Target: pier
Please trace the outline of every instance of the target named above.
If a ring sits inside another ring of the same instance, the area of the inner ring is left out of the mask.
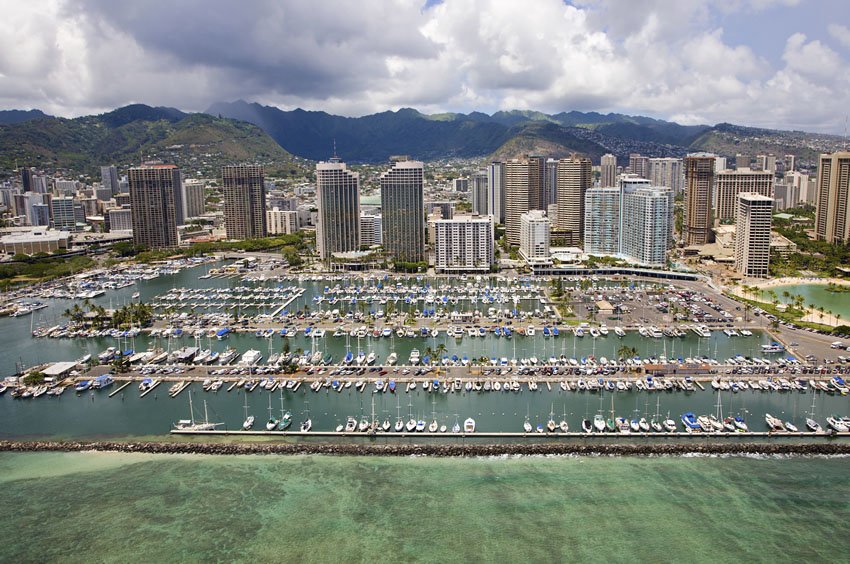
[[[134,381],[130,380],[129,380],[123,384],[119,387],[111,392],[108,397],[112,397],[116,395],[127,387]]]

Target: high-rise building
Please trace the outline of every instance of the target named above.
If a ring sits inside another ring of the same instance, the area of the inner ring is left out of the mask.
[[[33,191],[33,181],[34,171],[31,167],[26,167],[20,170],[21,173],[22,191],[25,192]]]
[[[550,260],[550,221],[543,210],[532,210],[520,215],[520,235],[519,254],[530,264],[548,264]]]
[[[719,173],[719,172],[727,170],[727,160],[725,157],[721,157],[717,156],[715,159],[715,174]]]
[[[177,225],[182,223],[182,181],[180,169],[174,165],[166,164],[148,164],[137,167],[128,170],[133,237],[134,243],[152,249],[159,248],[176,247],[178,243]]]
[[[646,266],[658,268],[665,266],[670,230],[671,212],[673,196],[670,188],[650,186],[624,190],[622,199],[620,237],[620,255]]]
[[[756,167],[758,170],[765,171],[775,174],[776,172],[776,157],[772,153],[767,155],[757,155],[756,160]]]
[[[676,158],[651,158],[649,161],[649,174],[648,178],[653,186],[663,186],[671,189],[675,195],[682,192],[684,183],[683,163],[682,159]]]
[[[65,197],[55,197],[51,199],[52,224],[55,229],[64,231],[77,232],[77,223],[74,209],[75,201],[73,198]]]
[[[184,218],[193,218],[201,216],[205,213],[205,185],[202,181],[195,179],[188,179],[183,184]]]
[[[109,166],[101,166],[101,186],[106,189],[109,189],[113,195],[119,193],[120,189],[117,168],[111,165]]]
[[[683,237],[685,246],[704,245],[712,242],[711,199],[714,182],[714,155],[703,153],[690,154],[684,159],[685,177],[685,195]]]
[[[494,256],[494,227],[492,216],[458,216],[452,219],[437,219],[432,222],[432,227],[434,234],[435,271],[440,272],[454,272],[469,271],[488,272],[495,261]]]
[[[784,171],[786,174],[795,170],[796,163],[796,159],[795,155],[788,154],[784,156]]]
[[[587,158],[574,155],[568,158],[559,160],[558,173],[558,191],[557,214],[552,223],[553,228],[563,235],[568,245],[579,245],[583,236],[585,193],[592,185],[593,180],[591,160]]]
[[[750,169],[751,159],[750,155],[746,154],[742,154],[738,153],[735,158],[735,165],[737,170],[744,169]]]
[[[649,172],[649,158],[636,153],[629,154],[629,172],[642,178],[648,178]]]
[[[48,177],[43,175],[32,175],[32,185],[31,189],[33,193],[34,192],[44,194],[48,193],[50,191],[48,181]]]
[[[267,233],[264,171],[262,165],[231,165],[222,167],[224,212],[225,226],[227,238],[237,240],[252,239],[265,237]]]
[[[452,219],[454,215],[454,204],[450,201],[430,201],[425,204],[425,210],[428,214],[432,213],[435,209],[439,209],[442,219]]]
[[[513,159],[504,163],[505,177],[505,222],[507,239],[509,244],[517,246],[520,242],[520,224],[522,214],[535,209],[546,209],[546,205],[541,205],[544,199],[540,196],[544,193],[544,163],[542,157],[528,157],[521,159]]]
[[[614,255],[618,253],[619,247],[620,200],[621,196],[619,188],[613,187],[601,188],[590,188],[585,192],[584,217],[584,251],[589,254],[606,255]]]
[[[328,162],[320,162],[316,165],[318,218],[317,219],[316,238],[317,252],[322,260],[329,259],[333,253],[359,250],[360,240],[359,173],[348,170],[346,164],[335,157]]]
[[[772,198],[774,194],[774,174],[768,171],[758,171],[746,169],[738,169],[736,170],[726,170],[716,174],[714,179],[715,185],[714,216],[717,221],[729,221],[734,220],[738,202],[736,197],[741,193],[758,193]]]
[[[453,180],[453,188],[455,192],[460,192],[465,193],[469,191],[469,178],[465,177],[460,177]]]
[[[406,160],[393,163],[392,167],[381,175],[380,182],[382,213],[382,234],[384,250],[397,261],[410,262],[420,262],[425,260],[425,216],[423,186],[424,166],[422,162]]]
[[[748,193],[740,193],[737,198],[738,206],[736,217],[735,258],[735,265],[736,271],[747,277],[767,277],[769,273],[769,263],[771,232],[771,225],[773,210],[773,199],[762,194]]]
[[[558,159],[548,158],[545,162],[544,189],[546,202],[546,206],[553,204],[557,202],[557,189],[558,167]]]
[[[56,179],[54,182],[54,193],[60,196],[66,196],[73,197],[76,193],[79,187],[77,181],[70,180]]]
[[[360,231],[361,246],[368,247],[375,245],[382,245],[382,218],[380,214],[361,213],[360,218]]]
[[[132,230],[132,211],[128,208],[113,208],[107,210],[106,214],[108,218],[109,228],[110,232],[122,231],[131,232]]]
[[[819,161],[817,184],[815,229],[816,239],[833,243],[850,243],[850,152],[843,151],[830,154],[820,154]]]
[[[473,175],[470,180],[470,189],[472,213],[479,215],[487,215],[492,214],[490,193],[489,189],[487,173],[482,171]]]
[[[615,187],[617,186],[617,160],[615,155],[611,154],[606,154],[601,157],[600,164],[601,174],[600,181],[600,185],[602,188]]]
[[[785,207],[796,207],[802,204],[810,204],[814,202],[814,194],[809,195],[809,175],[794,171],[785,172],[784,180],[785,184],[789,186],[785,203]]]
[[[505,224],[505,186],[506,182],[505,163],[497,161],[489,164],[487,168],[488,200],[488,213],[494,217],[494,223]]]
[[[50,206],[46,203],[33,203],[31,207],[31,214],[30,225],[35,226],[49,226],[50,222]]]
[[[266,218],[267,230],[269,235],[288,234],[296,233],[299,229],[298,212],[296,211],[281,210],[277,207],[266,211]]]

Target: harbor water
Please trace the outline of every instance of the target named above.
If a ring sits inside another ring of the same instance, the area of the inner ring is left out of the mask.
[[[134,383],[110,398],[110,389],[76,394],[70,389],[58,398],[46,396],[28,400],[15,400],[8,394],[0,398],[0,438],[28,439],[45,438],[109,438],[166,436],[175,421],[190,418],[189,397],[192,393],[195,419],[203,420],[205,406],[210,422],[223,423],[220,429],[239,430],[245,418],[245,404],[247,398],[248,414],[256,417],[255,429],[262,430],[269,416],[279,419],[283,410],[293,415],[292,431],[308,416],[312,419],[313,431],[333,431],[349,417],[371,419],[373,406],[376,420],[394,423],[399,415],[405,421],[412,418],[430,423],[434,419],[449,429],[469,417],[476,419],[478,433],[521,433],[526,417],[534,428],[539,424],[545,426],[551,415],[554,421],[567,420],[570,431],[581,432],[581,419],[592,419],[597,412],[608,418],[613,410],[615,416],[651,420],[657,409],[663,419],[669,415],[681,430],[680,416],[686,412],[744,417],[752,431],[767,431],[763,417],[766,412],[805,429],[805,419],[812,410],[813,398],[815,419],[825,426],[825,418],[833,414],[849,415],[848,397],[820,393],[741,391],[715,393],[710,387],[692,392],[564,392],[555,383],[551,392],[543,385],[536,391],[508,392],[428,393],[418,388],[406,394],[402,385],[396,393],[374,393],[370,384],[362,394],[352,387],[339,392],[327,390],[313,392],[305,384],[297,391],[270,392],[257,388],[253,393],[234,388],[231,392],[204,392],[196,382],[174,399],[168,396],[168,385],[162,385],[142,399]],[[413,435],[405,439],[378,436],[377,440],[423,440]],[[462,440],[447,433],[438,440]]]
[[[133,339],[119,340],[107,337],[93,338],[33,338],[30,329],[65,324],[68,320],[61,314],[76,302],[69,299],[46,299],[47,307],[28,316],[0,318],[0,376],[14,374],[22,364],[26,367],[41,363],[73,360],[87,354],[96,355],[108,347],[141,351],[154,347],[170,350],[192,345],[219,351],[231,346],[241,353],[256,348],[267,358],[274,352],[312,351],[314,346],[339,362],[347,351],[375,352],[381,361],[395,350],[401,363],[407,359],[411,350],[416,348],[424,355],[429,348],[435,350],[442,345],[449,357],[522,359],[535,356],[543,360],[561,355],[578,359],[589,356],[616,358],[618,349],[624,345],[634,347],[641,357],[664,355],[671,359],[705,356],[722,360],[738,355],[761,356],[761,345],[771,343],[770,336],[758,330],[750,337],[728,337],[718,330],[709,338],[700,338],[691,332],[682,338],[645,338],[633,331],[619,339],[612,332],[605,338],[576,337],[566,328],[556,339],[543,336],[541,318],[531,321],[538,329],[534,337],[516,336],[510,339],[496,337],[491,332],[484,337],[450,338],[444,330],[435,338],[370,338],[332,337],[330,331],[321,339],[306,338],[301,331],[294,337],[257,338],[252,332],[232,334],[225,342],[207,338],[198,340],[189,335],[169,339],[141,334]],[[303,294],[287,306],[287,311],[294,312],[308,308],[312,311],[323,308],[369,312],[384,306],[362,302],[355,304],[317,305],[312,298],[322,295],[326,283],[319,281],[275,280],[248,282],[233,278],[199,278],[205,267],[194,267],[150,280],[139,280],[135,285],[111,291],[90,301],[107,308],[120,306],[129,302],[134,292],[139,292],[141,302],[153,302],[174,288],[216,288],[252,285],[271,288],[284,287],[304,288]],[[522,299],[516,304],[503,304],[499,307],[528,311],[541,307],[536,299]],[[456,279],[423,279],[410,282],[418,285],[437,284],[461,285],[471,283]],[[445,306],[454,311],[468,311],[487,307],[462,301]],[[422,309],[422,304],[402,304],[394,306],[398,312]],[[485,278],[484,282],[497,287],[508,284],[503,279]],[[272,313],[261,308],[250,308],[249,314]],[[364,324],[348,321],[345,327],[350,328]],[[311,323],[302,320],[296,323],[300,329]],[[607,321],[610,328],[617,324],[616,317]],[[346,284],[357,285],[365,282],[353,279]],[[542,280],[532,280],[524,284],[544,284]],[[225,311],[233,314],[241,312],[242,308]],[[660,287],[649,282],[646,287]]]

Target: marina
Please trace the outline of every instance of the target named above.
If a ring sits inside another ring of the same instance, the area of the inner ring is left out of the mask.
[[[495,391],[498,381],[482,380],[479,392],[473,382],[444,384],[422,379],[395,382],[395,392],[374,382],[316,380],[270,384],[269,380],[238,383],[227,388],[214,382],[193,386],[190,381],[147,380],[126,382],[117,393],[91,389],[38,399],[15,399],[8,393],[0,397],[0,436],[6,438],[163,436],[179,421],[216,422],[215,429],[175,428],[178,435],[199,431],[251,436],[322,438],[361,436],[389,440],[419,438],[446,440],[468,438],[509,440],[530,437],[566,440],[608,436],[637,440],[686,435],[721,437],[728,439],[791,436],[842,436],[847,434],[847,397],[837,390],[835,377],[806,380],[764,379],[769,385],[762,389],[757,380],[742,388],[739,380],[716,379],[710,384],[671,386],[670,391],[651,392],[635,384],[644,380],[618,380],[610,392],[606,382],[594,391],[579,389],[578,380],[555,382],[508,380]],[[242,429],[247,416],[262,417],[268,403],[268,420],[291,420],[293,429]],[[683,417],[691,412],[717,422],[744,422],[744,428],[688,428]],[[766,423],[766,415],[778,416],[785,427],[777,430]],[[807,421],[820,423],[813,434]],[[302,424],[310,420],[308,432],[300,431]],[[345,427],[347,419],[357,422],[356,427]],[[673,429],[659,426],[672,419]],[[602,422],[601,428],[592,428],[597,420]]]

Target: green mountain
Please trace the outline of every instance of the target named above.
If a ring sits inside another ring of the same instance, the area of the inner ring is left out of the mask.
[[[39,110],[34,109],[32,110],[0,110],[0,124],[13,124],[47,117],[51,117]]]
[[[248,160],[265,164],[270,174],[298,173],[301,166],[260,128],[245,122],[203,114],[187,114],[172,108],[151,107],[143,105],[130,105],[105,114],[68,119],[50,117],[0,126],[0,167],[10,170],[16,165],[97,174],[99,166],[113,163],[120,166],[128,166],[144,160],[157,159],[177,164],[190,173],[210,173],[223,164]]]
[[[241,101],[213,104],[206,112],[255,123],[292,154],[315,160],[329,157],[335,140],[339,155],[349,162],[381,162],[395,154],[407,154],[422,160],[455,157],[511,156],[527,148],[554,155],[576,151],[596,156],[610,151],[625,159],[630,151],[662,155],[683,154],[691,141],[710,126],[686,126],[645,117],[595,113],[567,112],[551,115],[535,111],[502,111],[489,115],[480,112],[426,114],[408,108],[353,118],[297,109],[290,111]]]

